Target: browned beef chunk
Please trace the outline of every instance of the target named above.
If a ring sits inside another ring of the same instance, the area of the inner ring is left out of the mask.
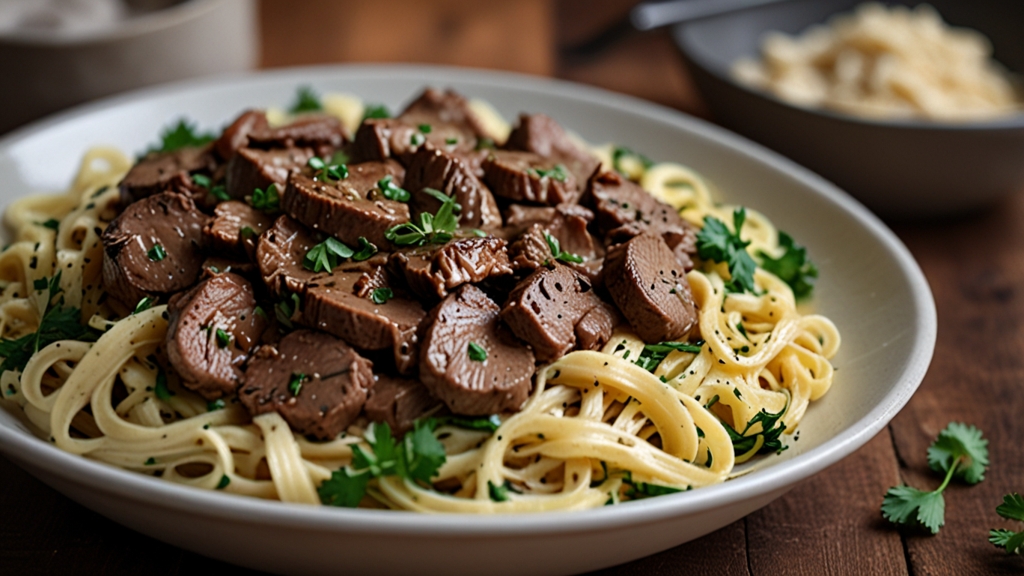
[[[420,377],[423,383],[456,414],[482,415],[519,410],[528,397],[535,366],[534,357],[528,348],[516,340],[499,322],[499,307],[481,290],[471,285],[467,285],[447,297],[431,311],[420,355]],[[486,359],[474,360],[470,352],[471,343],[486,352]]]
[[[385,374],[377,374],[375,383],[364,408],[367,417],[373,422],[386,422],[398,437],[413,428],[414,421],[424,415],[440,403],[432,396],[427,388],[417,380],[393,377]]]
[[[646,231],[662,236],[686,270],[693,268],[692,257],[696,252],[696,235],[692,226],[681,218],[675,209],[654,197],[639,186],[615,172],[605,172],[595,175],[590,179],[583,201],[595,211],[598,228],[613,243],[621,242]]]
[[[534,224],[546,224],[556,217],[556,208],[552,206],[535,206],[519,204],[510,204],[504,212],[504,225],[503,234],[509,238],[513,238],[523,232]],[[593,216],[591,212],[591,220]]]
[[[495,237],[470,237],[451,241],[441,246],[432,245],[394,253],[391,257],[391,262],[405,279],[411,290],[428,301],[443,298],[452,290],[463,284],[480,282],[489,277],[510,274],[512,270],[505,248],[507,242]]]
[[[683,268],[671,250],[661,237],[650,233],[643,233],[611,249],[608,254],[603,272],[606,286],[613,299],[636,333],[646,342],[674,341],[684,338],[697,322],[697,314],[690,287],[685,277]]]
[[[125,306],[133,307],[145,296],[169,294],[183,290],[196,282],[203,262],[203,228],[209,218],[197,210],[193,201],[184,195],[173,193],[161,193],[131,204],[108,225],[101,238],[104,246],[103,275],[104,288]]]
[[[406,172],[404,186],[411,194],[410,206],[414,221],[422,212],[436,213],[441,204],[436,198],[421,192],[425,188],[432,188],[454,198],[461,207],[459,225],[465,228],[495,229],[501,226],[501,216],[494,197],[463,159],[452,153],[426,148],[422,148],[412,156]]]
[[[224,130],[220,137],[214,143],[214,149],[220,158],[225,161],[230,161],[238,150],[247,146],[249,141],[249,135],[253,132],[265,131],[269,128],[265,112],[258,110],[249,110],[244,112]]]
[[[353,149],[355,158],[361,161],[384,160],[393,157],[407,166],[415,153],[422,149],[443,150],[464,157],[475,156],[474,151],[476,140],[472,133],[454,125],[444,124],[417,124],[397,119],[368,119],[357,129]]]
[[[589,210],[579,205],[561,204],[552,208],[524,208],[514,204],[509,213],[511,224],[506,230],[513,230],[524,222],[532,222],[512,243],[509,248],[509,257],[517,271],[531,271],[551,260],[553,255],[545,233],[557,241],[560,251],[578,256],[583,259],[583,264],[568,263],[586,274],[593,263],[603,257],[603,250],[587,230],[587,226],[593,215]]]
[[[590,281],[582,275],[567,266],[556,265],[552,268],[542,267],[520,282],[512,292],[501,312],[501,317],[517,336],[531,345],[538,360],[549,361],[557,359],[577,346],[576,326],[594,308],[601,304],[600,298],[595,294]]]
[[[532,152],[562,164],[573,174],[578,182],[585,182],[598,167],[600,161],[587,151],[579,148],[556,121],[543,114],[521,114],[518,126],[511,132],[505,145],[506,149]]]
[[[298,432],[324,440],[335,438],[358,416],[373,385],[372,363],[358,354],[341,340],[330,335],[308,330],[298,330],[287,335],[276,345],[266,345],[259,348],[247,366],[239,392],[239,399],[253,416],[276,411]]]
[[[602,301],[601,303],[593,308],[586,314],[581,319],[575,326],[575,331],[578,349],[591,350],[599,349],[609,340],[615,327],[621,323],[622,319],[617,310],[612,306]]]
[[[243,261],[255,256],[256,244],[259,236],[273,225],[274,220],[263,212],[255,209],[242,201],[226,201],[218,204],[215,209],[213,219],[205,226],[203,231],[209,248],[217,255]]]
[[[191,184],[190,174],[197,172],[212,173],[216,168],[216,163],[209,146],[199,148],[188,147],[169,152],[159,152],[151,153],[137,162],[126,175],[119,185],[121,203],[125,206],[143,198],[169,190],[186,190]]]
[[[529,202],[541,204],[554,205],[565,202],[575,204],[581,193],[577,178],[559,162],[530,152],[518,152],[497,150],[491,152],[483,162],[484,180],[495,195],[516,202]]]
[[[255,189],[267,190],[271,184],[276,184],[279,192],[283,191],[291,173],[300,171],[314,154],[311,148],[292,148],[265,150],[249,148],[240,148],[228,164],[226,192],[233,198],[240,199],[252,194]]]
[[[385,237],[385,232],[390,228],[409,221],[409,209],[406,203],[385,199],[377,188],[379,180],[390,175],[396,185],[401,186],[404,175],[403,169],[395,161],[369,162],[349,165],[349,176],[341,180],[321,180],[302,174],[293,175],[281,200],[281,208],[292,217],[312,228],[332,235],[353,247],[359,246],[359,238],[363,237],[382,250],[390,250],[391,244]]]
[[[382,278],[374,269],[384,264],[379,261],[344,264],[329,274],[320,276],[307,284],[301,318],[304,324],[340,337],[359,349],[366,350],[392,349],[397,369],[402,373],[414,371],[419,341],[418,329],[426,313],[418,302],[403,296],[396,286],[393,290],[395,295],[380,305],[372,300],[373,292],[370,288]]]
[[[167,358],[181,378],[184,386],[211,400],[234,393],[242,373],[241,368],[268,324],[265,315],[256,312],[257,303],[250,282],[233,273],[221,273],[208,278],[187,292],[178,293],[169,300],[168,311],[170,316],[166,339]]]
[[[268,125],[258,126],[249,133],[249,142],[252,147],[269,148],[310,147],[316,149],[319,155],[325,155],[330,153],[345,142],[347,137],[344,127],[338,119],[332,116],[321,114],[305,114],[300,116],[293,122],[289,124],[272,128]]]
[[[305,256],[318,242],[313,232],[286,215],[282,215],[276,220],[271,228],[258,237],[256,253],[256,260],[265,283],[271,292],[280,295],[286,293],[302,293],[306,282],[319,274],[303,268],[302,263]]]
[[[232,259],[215,256],[209,256],[203,262],[202,267],[201,278],[205,279],[221,273],[233,272],[247,278],[252,277],[254,272],[258,272],[256,265],[249,261],[240,261]],[[259,278],[258,273],[254,278]]]
[[[486,128],[469,106],[469,101],[461,95],[451,90],[441,91],[428,87],[424,92],[406,107],[399,117],[402,121],[415,125],[423,124],[432,125],[450,125],[458,127],[466,136],[474,141],[478,138],[489,137],[493,139],[493,135],[487,132]]]

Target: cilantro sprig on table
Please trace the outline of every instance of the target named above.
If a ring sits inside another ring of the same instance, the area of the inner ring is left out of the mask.
[[[745,292],[756,293],[753,277],[757,265],[745,248],[751,243],[740,238],[741,231],[746,218],[745,207],[735,208],[733,215],[734,231],[730,231],[722,221],[712,216],[704,216],[704,226],[697,235],[697,243],[698,255],[705,260],[727,263],[731,279],[726,287],[729,291],[739,293]]]
[[[96,341],[97,334],[94,330],[81,324],[81,312],[79,308],[64,306],[63,290],[60,286],[61,273],[59,270],[51,279],[41,278],[33,281],[33,288],[38,292],[43,292],[47,303],[37,331],[15,339],[3,339],[0,343],[0,357],[5,358],[0,365],[0,374],[7,371],[23,371],[32,355],[54,342],[62,340]]]
[[[928,450],[928,465],[936,472],[945,473],[944,480],[938,488],[930,492],[904,485],[890,488],[884,497],[881,509],[884,518],[898,525],[923,528],[936,535],[944,523],[945,502],[942,494],[954,477],[970,485],[983,481],[988,461],[987,441],[976,427],[952,421],[942,432]]]
[[[1024,547],[1024,530],[1015,532],[1007,529],[992,529],[989,533],[989,541],[997,547],[1005,549],[1008,554],[1020,554]],[[1006,519],[1024,522],[1024,497],[1017,493],[1004,495],[1004,502],[996,508],[997,514]]]
[[[762,268],[776,275],[790,286],[796,298],[800,299],[808,297],[811,293],[818,275],[818,270],[815,264],[808,258],[806,248],[795,242],[791,236],[784,232],[779,232],[779,244],[785,251],[782,256],[776,259],[763,252],[759,253]]]
[[[446,461],[444,446],[433,436],[437,424],[435,419],[416,420],[412,430],[400,440],[394,438],[388,423],[372,423],[364,434],[364,439],[370,448],[369,452],[359,445],[353,446],[352,464],[334,472],[330,478],[322,483],[318,489],[319,497],[324,504],[344,507],[356,507],[364,496],[369,481],[374,478],[394,476],[427,485]]]

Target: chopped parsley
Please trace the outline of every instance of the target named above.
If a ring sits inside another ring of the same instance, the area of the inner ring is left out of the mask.
[[[380,305],[384,304],[394,296],[393,290],[388,287],[380,287],[373,290],[370,297],[374,303]]]
[[[244,226],[240,229],[239,233],[242,239],[245,240],[251,239],[257,235],[255,231],[252,227],[248,226]]]
[[[388,108],[382,104],[369,104],[364,108],[363,120],[370,119],[384,119],[391,118],[392,116]]]
[[[390,241],[399,246],[422,245],[433,243],[442,244],[451,240],[458,226],[458,217],[455,213],[462,209],[454,198],[432,188],[424,188],[421,192],[431,196],[440,201],[441,205],[433,216],[427,212],[421,212],[419,225],[412,222],[400,224],[387,230],[384,236]]]
[[[63,340],[94,341],[98,335],[96,331],[81,324],[81,312],[79,308],[64,306],[63,290],[60,286],[61,272],[59,271],[51,279],[41,278],[34,281],[33,286],[36,291],[44,291],[46,295],[46,306],[36,332],[14,339],[3,339],[0,343],[0,357],[5,358],[0,365],[0,373],[7,371],[23,371],[32,355],[54,342]]]
[[[989,535],[989,541],[997,547],[1005,549],[1008,554],[1020,554],[1024,547],[1024,530],[1017,532],[1006,529],[991,529]],[[1003,504],[999,505],[996,510],[1002,518],[1024,522],[1024,497],[1017,493],[1004,495]]]
[[[160,243],[156,243],[147,251],[147,255],[150,260],[156,262],[161,261],[166,258],[166,252]]]
[[[308,270],[316,272],[326,272],[330,273],[334,268],[340,264],[341,260],[353,258],[355,251],[347,245],[333,237],[329,237],[324,241],[317,244],[307,252],[303,260],[303,267]]]
[[[534,175],[542,179],[546,177],[565,183],[568,178],[568,173],[564,165],[560,164],[556,164],[553,168],[549,169],[531,168],[527,170],[528,174]]]
[[[336,181],[348,178],[349,174],[348,168],[346,164],[341,164],[329,163],[324,159],[314,156],[307,161],[307,165],[314,170],[314,178],[328,182],[332,180]]]
[[[673,351],[679,351],[697,354],[701,351],[704,341],[701,340],[693,343],[687,342],[661,342],[657,344],[651,344],[645,345],[638,358],[634,363],[652,373],[666,356]]]
[[[300,86],[297,91],[296,99],[289,109],[290,113],[294,114],[319,111],[324,109],[317,93],[310,86]]]
[[[763,442],[756,453],[761,454],[773,452],[779,453],[789,448],[782,444],[781,437],[787,426],[780,420],[785,412],[788,406],[776,413],[770,413],[763,409],[751,418],[741,432],[736,430],[726,422],[721,422],[732,440],[735,456],[743,456],[755,448],[760,437]],[[748,432],[756,424],[761,424],[761,432],[748,436]],[[734,389],[734,393],[739,398],[738,389]]]
[[[38,225],[48,228],[52,230],[57,231],[59,227],[60,221],[54,218],[51,218],[43,222],[37,222]]]
[[[378,186],[385,198],[395,201],[404,202],[408,202],[411,197],[410,193],[404,189],[396,185],[393,180],[393,176],[389,174],[378,181]]]
[[[444,142],[448,145],[454,145],[458,144],[458,138],[454,137],[447,137]]]
[[[289,329],[294,327],[291,319],[296,312],[300,310],[300,305],[301,301],[298,294],[293,293],[288,295],[282,300],[276,303],[274,307],[276,320],[282,325]]]
[[[194,183],[208,190],[217,200],[222,201],[230,200],[230,196],[228,194],[224,185],[212,185],[212,181],[209,177],[202,174],[193,174],[191,177]]]
[[[410,145],[414,147],[420,146],[425,142],[425,138],[423,134],[418,132],[413,132],[410,137]]]
[[[157,463],[155,458],[153,457],[149,457],[144,463],[144,465],[149,466],[155,465]]]
[[[222,476],[216,487],[217,490],[221,490],[227,487],[231,482],[230,478],[226,475],[222,475]]]
[[[630,169],[630,164],[634,165],[638,164],[645,170],[649,168],[653,165],[653,161],[642,154],[637,153],[626,147],[617,146],[613,148],[612,157],[612,164],[614,170],[627,177],[632,177],[634,171]]]
[[[232,340],[232,336],[227,332],[222,329],[218,328],[215,331],[215,337],[219,348],[226,348],[230,344]]]
[[[488,356],[487,350],[475,342],[470,342],[468,345],[468,356],[471,361],[478,362],[485,362]]]
[[[258,210],[269,213],[277,212],[280,208],[280,195],[276,183],[271,183],[265,191],[259,188],[255,188],[250,199],[249,197],[249,202],[252,207]]]
[[[432,128],[430,124],[420,124],[418,127],[419,131],[424,134],[429,134],[432,130]]]
[[[630,471],[625,471],[624,476],[623,483],[626,487],[625,496],[636,499],[659,496],[685,491],[684,489],[675,487],[644,482],[634,480]],[[686,490],[690,489],[687,486]]]
[[[807,256],[806,248],[798,244],[786,232],[779,232],[779,245],[786,250],[781,257],[776,259],[765,253],[760,251],[761,265],[763,269],[776,275],[791,287],[796,298],[801,299],[810,295],[814,287],[814,283],[818,276],[818,270],[816,266]]]
[[[731,280],[725,287],[732,292],[739,293],[746,292],[755,293],[754,278],[756,264],[746,249],[750,242],[741,240],[740,233],[746,217],[745,208],[740,207],[734,211],[733,216],[735,233],[730,231],[723,222],[712,216],[704,216],[704,226],[697,235],[697,243],[698,255],[705,260],[727,263]]]
[[[224,399],[219,399],[207,402],[207,408],[208,412],[212,412],[218,410],[224,409],[226,405]]]
[[[507,483],[502,485],[495,485],[489,479],[488,484],[488,491],[490,499],[495,502],[503,502],[509,500],[508,494],[509,490]]]
[[[157,302],[157,297],[148,296],[141,299],[137,304],[132,314],[138,314],[145,311],[152,307],[153,304]]]
[[[898,525],[922,528],[936,535],[944,523],[945,506],[943,492],[953,478],[958,478],[968,484],[975,484],[983,480],[988,461],[987,442],[977,428],[952,421],[939,435],[928,450],[929,466],[936,472],[946,472],[942,483],[936,490],[926,491],[905,485],[890,488],[884,497],[881,509],[884,518]]]
[[[369,452],[360,445],[353,446],[353,458],[351,464],[334,472],[331,477],[319,486],[318,493],[323,504],[355,508],[363,498],[369,479],[387,476],[397,476],[406,480],[422,484],[429,483],[446,460],[444,446],[433,436],[437,423],[434,419],[422,419],[414,422],[414,428],[398,442],[392,435],[387,423],[372,423],[363,435],[370,448]]]
[[[500,417],[496,414],[484,417],[449,416],[443,416],[436,418],[438,426],[447,425],[470,430],[493,432],[497,430],[501,423]]]
[[[545,231],[544,236],[548,246],[554,258],[565,263],[581,263],[585,260],[577,255],[566,251],[562,251],[560,245],[559,240],[549,233]]]
[[[289,381],[288,388],[292,396],[298,396],[307,377],[304,373],[292,373]]]
[[[171,152],[187,147],[197,147],[202,146],[216,139],[217,135],[213,133],[199,133],[194,124],[181,117],[176,125],[170,126],[164,129],[160,136],[161,140],[160,144],[155,146],[151,146],[147,152]]]
[[[156,397],[162,400],[169,400],[174,394],[174,392],[170,391],[167,385],[167,378],[165,372],[162,370],[158,370],[155,382],[155,388],[154,390]]]
[[[353,261],[365,261],[378,252],[378,248],[372,243],[364,237],[360,236],[358,239],[359,243],[359,247],[352,256]]]

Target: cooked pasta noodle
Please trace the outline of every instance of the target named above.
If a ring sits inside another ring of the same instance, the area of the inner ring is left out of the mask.
[[[631,361],[642,354],[645,343],[626,329],[616,332],[603,351],[575,351],[538,370],[532,394],[520,412],[505,416],[494,433],[443,424],[434,431],[448,457],[429,486],[391,475],[372,481],[364,504],[426,512],[495,513],[590,508],[634,496],[638,486],[654,486],[661,492],[697,488],[723,481],[763,447],[762,435],[749,451],[736,455],[728,427],[753,435],[763,431],[759,424],[743,429],[759,413],[781,414],[786,433],[794,432],[810,403],[827,392],[833,380],[832,358],[841,342],[837,329],[826,317],[800,314],[790,286],[761,268],[754,275],[757,294],[733,294],[726,291],[728,268],[707,264],[687,274],[699,313],[700,352],[671,351],[652,373]],[[13,242],[0,256],[0,336],[10,339],[33,333],[46,306],[46,290],[35,289],[35,282],[59,273],[65,304],[83,309],[83,318],[103,333],[95,342],[57,341],[36,352],[20,374],[8,370],[0,378],[6,403],[19,407],[39,433],[66,451],[180,484],[302,504],[318,504],[317,487],[353,458],[353,446],[364,442],[365,419],[334,440],[315,443],[293,432],[277,412],[251,418],[237,400],[214,406],[181,386],[172,373],[163,381],[154,355],[165,338],[168,324],[166,306],[156,306],[119,319],[103,300],[101,231],[116,214],[117,185],[132,163],[116,150],[96,148],[88,152],[70,189],[62,195],[26,197],[9,206],[5,217],[14,230]],[[729,222],[733,207],[714,203],[708,186],[695,171],[679,164],[662,163],[631,169],[632,175],[652,194],[676,208],[690,222],[699,227],[707,215]],[[780,254],[777,231],[763,215],[749,210],[743,233],[752,253]],[[360,117],[363,105],[356,99],[338,96],[328,109],[350,124]],[[508,488],[508,498],[497,502],[489,496],[496,487]],[[594,150],[611,166],[610,146]]]

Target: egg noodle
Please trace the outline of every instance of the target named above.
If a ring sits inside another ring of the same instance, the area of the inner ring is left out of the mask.
[[[737,455],[725,423],[750,436],[763,432],[761,423],[745,426],[760,413],[782,414],[786,434],[795,431],[809,404],[827,392],[834,376],[830,360],[840,345],[838,330],[826,317],[799,314],[791,287],[762,268],[754,274],[757,294],[727,292],[728,267],[707,263],[687,275],[699,313],[699,337],[705,341],[698,353],[671,350],[653,373],[634,363],[645,343],[628,330],[618,330],[602,351],[575,351],[537,370],[534,389],[521,412],[504,417],[495,433],[442,425],[434,431],[448,455],[430,487],[392,475],[371,481],[363,505],[431,512],[495,513],[590,508],[632,497],[641,486],[651,494],[706,486],[727,480],[736,465],[760,451],[765,437],[761,435],[750,450]],[[89,150],[70,188],[65,194],[28,196],[13,203],[4,214],[14,240],[0,256],[0,336],[11,340],[35,332],[48,302],[47,290],[36,290],[36,281],[57,274],[65,305],[81,308],[83,318],[103,333],[95,342],[57,341],[34,353],[22,372],[5,371],[0,378],[5,403],[19,407],[35,432],[69,452],[176,483],[288,502],[320,504],[316,488],[353,457],[352,446],[363,441],[368,422],[360,420],[334,441],[313,442],[294,432],[276,411],[252,418],[234,398],[214,405],[181,386],[173,373],[163,378],[154,357],[165,338],[169,317],[163,304],[119,319],[102,300],[102,229],[117,215],[118,185],[132,161],[110,147]],[[707,215],[731,222],[732,206],[715,204],[701,177],[682,165],[623,162],[624,172],[699,228]],[[777,231],[764,216],[749,210],[743,234],[751,253],[781,254]],[[361,118],[363,104],[350,97],[327,97],[328,108],[351,126]],[[507,133],[507,124],[484,104],[473,103],[479,114]],[[606,166],[614,166],[611,146],[593,149]],[[495,501],[489,496],[494,487],[508,487],[507,500]]]

